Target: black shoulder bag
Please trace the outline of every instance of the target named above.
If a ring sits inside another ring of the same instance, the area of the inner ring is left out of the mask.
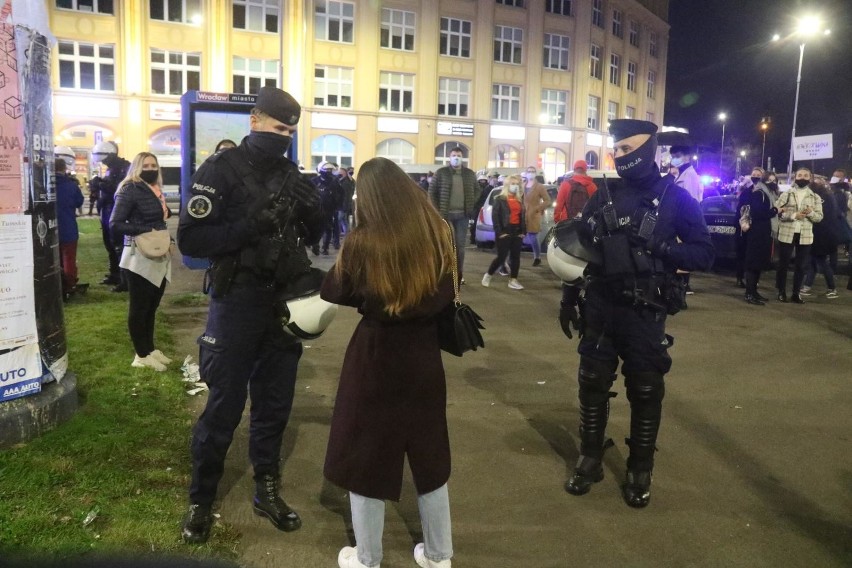
[[[438,340],[441,350],[456,356],[460,357],[467,351],[476,350],[485,346],[480,330],[485,329],[482,323],[482,318],[469,306],[460,301],[460,295],[455,242],[451,233],[450,238],[453,244],[452,259],[452,269],[454,292],[454,299],[437,315]]]

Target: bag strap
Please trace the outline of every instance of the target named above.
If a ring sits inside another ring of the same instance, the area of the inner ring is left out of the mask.
[[[457,251],[454,236],[451,228],[445,219],[442,220],[447,228],[452,246],[452,254],[451,267],[453,279],[454,297],[454,302],[456,306],[461,305],[460,296],[460,289],[458,277],[457,256]]]

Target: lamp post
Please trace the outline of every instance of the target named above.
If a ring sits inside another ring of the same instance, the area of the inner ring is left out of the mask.
[[[746,150],[741,150],[737,158],[736,167],[736,174],[737,178],[739,178],[741,170],[741,165],[744,160],[745,160],[746,154]]]
[[[724,150],[725,130],[726,121],[727,115],[723,112],[718,114],[718,118],[722,123],[722,133],[720,153],[719,176],[721,179],[722,175],[722,170]]]
[[[817,17],[807,17],[800,20],[794,35],[801,37],[801,42],[799,48],[799,55],[796,85],[796,92],[794,106],[794,114],[792,126],[790,152],[787,171],[787,179],[791,181],[793,165],[797,116],[800,88],[802,68],[805,45],[805,38],[814,33],[821,25],[821,20]],[[828,35],[832,32],[828,29],[824,29],[821,34]],[[780,38],[779,34],[775,34],[771,40],[778,41]]]
[[[761,168],[764,165],[765,153],[766,136],[768,129],[769,125],[767,121],[763,121],[760,126],[763,133],[763,140],[761,158]]]

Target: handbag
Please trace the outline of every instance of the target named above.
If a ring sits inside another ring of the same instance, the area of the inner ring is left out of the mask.
[[[739,219],[739,225],[742,232],[746,232],[750,229],[751,223],[750,209],[750,205],[744,205],[741,211],[741,215]]]
[[[454,290],[454,299],[437,315],[437,330],[440,349],[460,358],[467,351],[476,350],[485,346],[480,330],[485,329],[482,323],[482,318],[469,306],[461,302],[457,268],[457,260],[455,243],[450,234],[453,245],[452,260],[451,264]]]
[[[148,232],[139,234],[134,237],[136,248],[143,256],[149,259],[159,259],[169,254],[170,250],[171,239],[168,230],[153,230]]]

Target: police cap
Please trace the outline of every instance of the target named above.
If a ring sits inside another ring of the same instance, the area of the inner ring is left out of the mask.
[[[647,121],[631,119],[615,119],[610,122],[609,131],[615,141],[621,140],[635,135],[646,134],[654,136],[659,128],[654,123]]]
[[[279,121],[290,126],[294,126],[299,122],[301,110],[300,104],[287,92],[275,87],[265,86],[260,88],[256,100],[255,107],[266,114]]]

